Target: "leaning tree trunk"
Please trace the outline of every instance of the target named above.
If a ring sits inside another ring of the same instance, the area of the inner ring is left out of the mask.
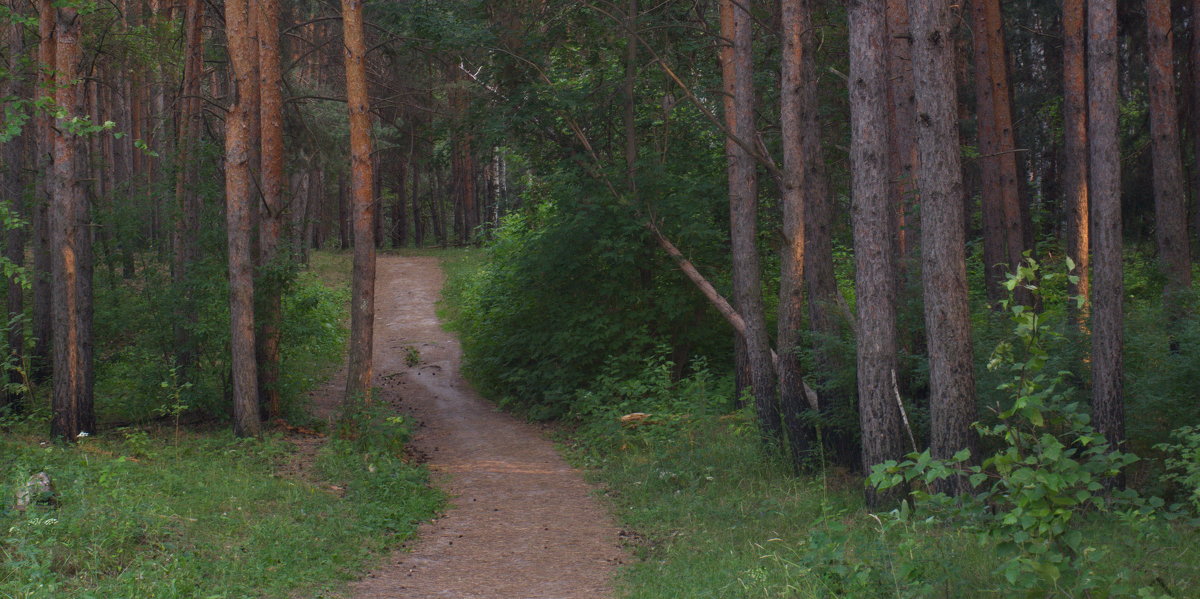
[[[1169,320],[1173,321],[1182,316],[1183,294],[1191,289],[1191,264],[1187,228],[1187,194],[1183,172],[1180,145],[1178,112],[1176,103],[1173,40],[1170,3],[1159,0],[1146,0],[1149,77],[1149,96],[1152,136],[1153,174],[1155,205],[1155,228],[1159,262],[1167,280],[1164,296]]]
[[[351,320],[351,333],[346,394],[347,405],[356,400],[368,400],[372,381],[372,362],[375,276],[374,216],[376,209],[372,198],[373,184],[371,154],[372,145],[365,63],[365,47],[363,27],[362,0],[341,0],[345,41],[345,62],[351,138],[351,188],[354,243]]]
[[[853,233],[855,251],[857,310],[857,360],[860,424],[862,436],[862,465],[868,473],[875,464],[901,457],[904,452],[902,424],[894,387],[897,365],[897,335],[895,298],[896,258],[893,252],[894,237],[892,207],[888,200],[888,156],[885,58],[884,54],[885,28],[883,4],[868,0],[849,0],[851,145],[850,152]],[[868,487],[865,497],[869,506],[878,508],[896,499],[898,491],[884,494]]]
[[[950,0],[910,0],[917,112],[916,129],[920,154],[918,172],[922,226],[921,254],[925,320],[930,374],[930,435],[931,455],[936,459],[947,460],[963,449],[976,451],[976,436],[970,427],[977,419],[965,254],[965,233],[962,227],[964,206],[957,113],[951,9]],[[969,492],[970,486],[965,476],[941,480],[938,489],[951,495]]]
[[[1119,109],[1118,78],[1118,49],[1116,0],[1089,0],[1087,8],[1088,24],[1089,180],[1094,257],[1092,340],[1092,401],[1093,421],[1097,430],[1115,447],[1124,440],[1123,371],[1123,333],[1122,224],[1120,189],[1121,168],[1118,123]]]
[[[257,52],[250,30],[252,21],[246,0],[225,0],[226,30],[235,83],[235,102],[226,117],[225,161],[226,205],[229,268],[234,431],[237,436],[257,436],[261,432],[255,347],[253,258],[251,244],[254,202],[251,168],[252,141],[258,132],[252,129],[252,113],[257,113],[259,107],[252,89],[257,86],[253,65],[257,62]]]
[[[1069,286],[1069,295],[1084,298],[1083,304],[1079,307],[1073,302],[1068,303],[1076,322],[1082,326],[1087,320],[1090,285],[1090,261],[1088,215],[1088,131],[1086,65],[1084,37],[1085,0],[1064,0],[1062,20],[1063,33],[1064,151],[1063,186],[1066,220],[1067,255],[1075,262],[1076,267],[1073,273],[1078,279]]]
[[[775,377],[765,319],[762,296],[760,267],[757,246],[757,184],[755,160],[750,153],[732,138],[726,137],[726,148],[730,206],[730,222],[733,267],[732,271],[734,303],[737,310],[747,322],[747,333],[745,338],[751,385],[763,438],[776,442],[781,436],[780,416],[775,394]],[[752,20],[749,1],[721,0],[721,19],[723,36],[731,42],[721,49],[722,74],[725,90],[725,116],[728,129],[737,140],[755,139],[752,47]]]
[[[92,280],[92,257],[90,219],[84,186],[83,138],[71,132],[68,125],[71,119],[84,114],[83,87],[78,80],[80,76],[82,19],[74,8],[57,8],[55,61],[56,79],[56,103],[64,111],[53,132],[54,142],[53,178],[50,218],[51,239],[54,250],[52,266],[53,293],[53,346],[54,368],[51,433],[53,437],[74,441],[82,434],[95,432],[95,417],[93,409]]]

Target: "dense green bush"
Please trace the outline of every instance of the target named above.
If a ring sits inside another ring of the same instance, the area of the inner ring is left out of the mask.
[[[465,283],[451,288],[460,306],[456,326],[462,333],[469,373],[486,394],[537,419],[558,416],[569,411],[579,389],[587,388],[600,373],[633,374],[661,343],[670,346],[677,356],[725,355],[731,338],[727,328],[651,242],[643,223],[620,202],[567,196],[567,189],[581,184],[568,178],[535,188],[527,200],[528,209],[506,216],[487,251],[487,262]]]

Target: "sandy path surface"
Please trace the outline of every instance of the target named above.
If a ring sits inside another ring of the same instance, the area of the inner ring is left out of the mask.
[[[426,456],[436,484],[452,497],[445,516],[423,526],[411,552],[399,551],[388,557],[382,567],[351,587],[351,596],[357,599],[400,598],[577,599],[610,597],[610,577],[624,555],[618,544],[618,531],[579,473],[566,464],[537,428],[501,412],[480,397],[459,375],[461,351],[456,337],[440,328],[434,309],[444,279],[436,257],[380,256],[378,264],[374,367],[385,399],[420,424],[411,446]],[[409,346],[420,350],[421,363],[411,368],[404,361]]]

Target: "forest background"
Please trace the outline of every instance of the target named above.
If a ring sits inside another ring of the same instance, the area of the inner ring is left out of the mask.
[[[48,420],[54,437],[137,448],[147,430],[232,421],[237,435],[256,439],[265,420],[305,424],[302,393],[342,351],[340,296],[304,268],[323,259],[311,249],[355,249],[354,298],[367,294],[369,249],[479,244],[486,254],[454,263],[449,307],[480,391],[525,416],[574,424],[580,456],[616,485],[644,465],[669,473],[654,488],[758,477],[768,498],[818,518],[786,535],[798,555],[729,540],[738,550],[774,556],[762,577],[736,559],[715,570],[746,586],[816,584],[830,593],[945,594],[982,585],[1042,592],[1187,595],[1197,579],[1183,560],[1163,559],[1193,534],[1200,442],[1193,384],[1200,366],[1192,278],[1200,220],[1200,22],[1193,2],[821,2],[344,2],[12,2],[4,3],[4,269],[9,281],[4,427],[14,432],[7,476],[20,484],[41,463],[38,428]],[[350,439],[406,434],[379,414],[350,415],[342,432]],[[9,573],[42,543],[27,531],[5,544]],[[938,558],[977,538],[976,567],[951,568]],[[876,526],[840,523],[863,502],[875,512],[901,506]],[[43,564],[48,578],[68,582],[79,563],[50,555]],[[348,398],[366,401],[370,366],[352,375]],[[352,44],[341,14],[365,17],[364,39]],[[932,555],[925,526],[954,540]],[[645,505],[670,511],[671,498],[645,494]],[[80,449],[56,446],[54,459],[71,461]],[[822,493],[797,492],[816,472]],[[660,536],[693,527],[670,518]],[[658,540],[644,548],[649,557],[671,552]],[[1138,539],[1137,547],[1110,547],[1116,538]],[[1145,559],[1114,563],[1127,550]]]

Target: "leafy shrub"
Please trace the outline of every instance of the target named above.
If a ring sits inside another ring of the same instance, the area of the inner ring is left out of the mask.
[[[1070,398],[1072,389],[1064,386],[1063,375],[1043,372],[1053,345],[1063,339],[1044,327],[1041,312],[1013,302],[1011,298],[1001,304],[1008,311],[1014,328],[1013,338],[998,345],[988,368],[1008,372],[1011,379],[1000,387],[1010,398],[1009,404],[998,412],[996,423],[974,425],[984,439],[997,441],[997,448],[974,466],[970,450],[962,450],[950,460],[934,460],[927,450],[899,463],[891,461],[875,466],[868,482],[883,490],[904,483],[919,483],[913,495],[918,506],[939,511],[978,530],[982,538],[996,544],[1005,557],[996,570],[1012,587],[1025,591],[1071,588],[1084,593],[1100,584],[1092,574],[1097,556],[1094,548],[1084,546],[1076,519],[1087,510],[1111,510],[1115,496],[1104,492],[1104,484],[1137,458],[1113,449],[1091,425],[1086,411]],[[1038,274],[1039,265],[1030,258],[1005,283],[1010,292],[1020,285],[1034,292],[1065,277],[1054,273]],[[977,494],[952,498],[919,485],[958,476],[966,476]]]

